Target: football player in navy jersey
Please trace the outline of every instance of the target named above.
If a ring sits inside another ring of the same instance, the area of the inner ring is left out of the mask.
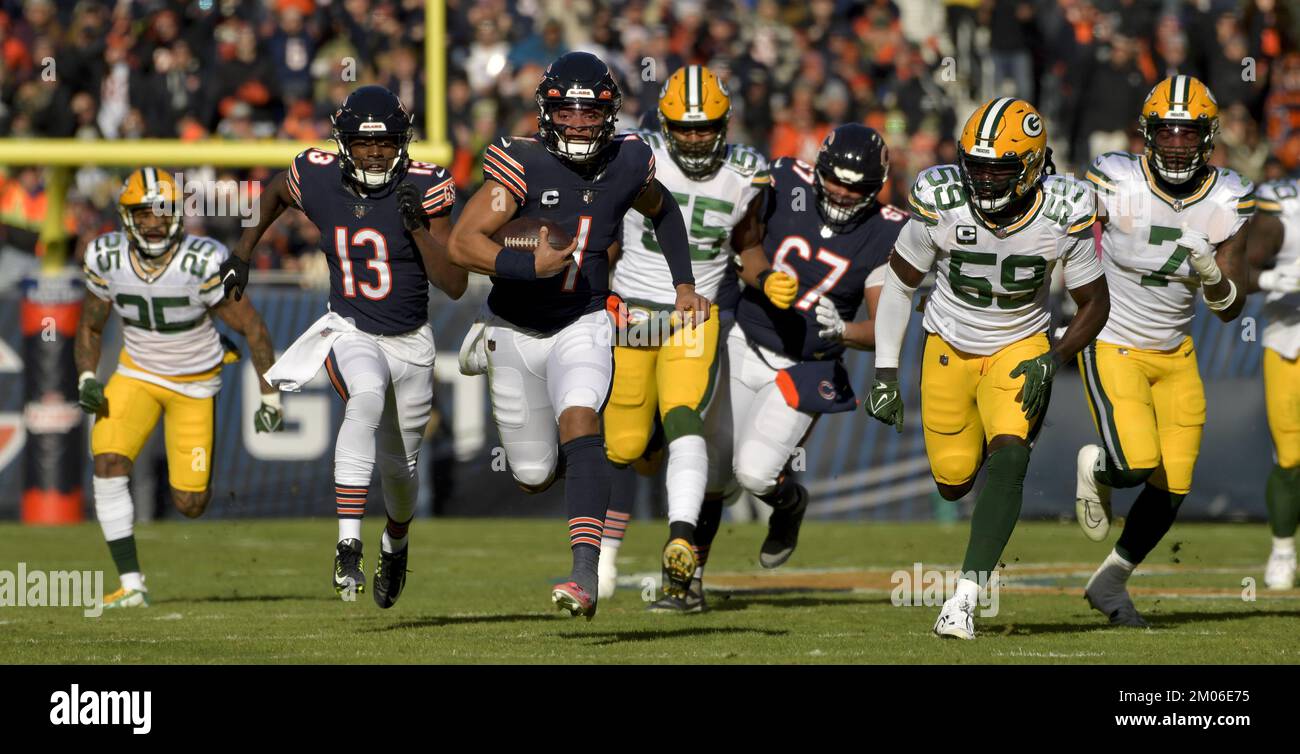
[[[655,178],[654,154],[636,135],[613,135],[622,96],[605,63],[589,53],[573,52],[556,59],[548,68],[536,92],[539,131],[535,136],[500,138],[483,154],[485,184],[467,203],[451,234],[451,260],[467,269],[493,276],[477,359],[487,365],[493,413],[512,474],[524,491],[542,491],[563,474],[573,563],[570,580],[552,588],[552,602],[572,615],[594,616],[597,603],[597,560],[610,492],[611,467],[606,457],[600,419],[613,380],[611,303],[608,249],[621,238],[623,215],[632,208],[651,219],[671,272],[676,291],[675,316],[697,324],[708,319],[710,303],[695,292],[686,227],[675,199]],[[555,223],[574,238],[567,249],[552,250],[545,227],[533,252],[505,249],[490,236],[514,217],[545,219]]]
[[[780,158],[770,165],[771,182],[763,207],[744,222],[746,242],[739,276],[746,284],[736,311],[736,324],[728,339],[734,442],[733,469],[738,483],[773,509],[759,561],[766,568],[777,568],[793,554],[808,501],[808,491],[787,477],[787,465],[820,414],[855,410],[856,399],[840,357],[846,348],[874,348],[873,320],[889,252],[907,217],[902,211],[875,201],[889,170],[887,147],[877,132],[857,123],[836,127],[822,143],[815,167],[791,158]],[[869,319],[852,321],[865,299]]]
[[[417,460],[423,432],[432,412],[434,341],[427,319],[429,282],[457,300],[467,288],[467,272],[450,263],[446,248],[456,187],[447,169],[409,159],[407,149],[414,133],[411,115],[391,92],[377,85],[358,88],[331,117],[338,153],[309,149],[295,157],[288,171],[275,176],[260,196],[257,225],[246,228],[222,272],[227,294],[239,299],[247,283],[248,260],[262,234],[287,207],[299,208],[317,226],[330,269],[329,311],[286,352],[268,374],[268,381],[289,390],[308,381],[324,363],[334,388],[347,404],[336,441],[334,470],[339,528],[333,584],[345,600],[365,589],[360,528],[374,466],[378,463],[388,517],[371,594],[381,608],[391,607],[404,587],[408,549],[407,532],[417,499]]]

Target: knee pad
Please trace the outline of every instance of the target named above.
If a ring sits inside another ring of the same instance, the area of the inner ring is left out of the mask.
[[[738,465],[734,470],[734,478],[738,484],[753,495],[757,497],[771,494],[777,487],[779,472],[775,474],[764,473],[762,470],[745,468]]]
[[[548,467],[537,465],[526,465],[519,467],[511,466],[512,475],[518,485],[525,493],[534,494],[547,490],[554,482],[558,475],[554,473],[554,466]]]
[[[385,401],[384,391],[382,387],[377,389],[372,388],[364,389],[354,388],[345,404],[344,417],[344,422],[352,422],[373,429],[377,429],[383,412]]]
[[[632,464],[641,458],[645,453],[649,439],[646,432],[631,430],[612,430],[607,425],[605,437],[607,456],[612,463],[624,466]]]
[[[931,458],[931,472],[936,482],[951,487],[961,487],[969,484],[979,468],[978,460],[966,454],[954,453],[953,454],[941,455]]]

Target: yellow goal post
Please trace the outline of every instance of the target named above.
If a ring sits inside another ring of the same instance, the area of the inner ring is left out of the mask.
[[[38,139],[0,139],[0,166],[39,166],[47,169],[46,191],[47,209],[40,235],[44,250],[42,269],[52,272],[64,266],[68,251],[66,234],[62,221],[73,170],[81,166],[136,167],[143,165],[177,166],[184,165],[223,167],[287,166],[293,157],[305,149],[315,147],[334,152],[335,144],[278,140],[234,141],[218,139],[187,141],[167,139],[114,140]],[[426,0],[424,60],[426,89],[424,140],[413,143],[410,149],[412,159],[449,165],[453,151],[447,137],[445,102],[446,80],[446,21],[444,0]]]

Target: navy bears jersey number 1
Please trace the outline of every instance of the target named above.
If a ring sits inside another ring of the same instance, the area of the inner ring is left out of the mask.
[[[853,321],[863,301],[865,281],[873,270],[887,262],[890,251],[908,216],[892,206],[876,204],[863,220],[844,233],[834,233],[825,227],[817,208],[812,165],[789,158],[781,158],[770,165],[771,183],[764,196],[765,231],[763,241],[764,254],[774,270],[788,273],[799,281],[795,304],[782,311],[771,303],[761,289],[745,288],[737,312],[737,321],[750,341],[802,361],[836,358],[844,351],[844,344],[821,339],[815,313],[816,302],[824,295],[830,297],[844,321]]]
[[[449,214],[455,201],[455,184],[448,171],[434,164],[411,161],[406,173],[380,192],[369,195],[358,194],[345,184],[336,154],[310,148],[298,155],[290,165],[288,188],[294,203],[320,231],[320,247],[326,255],[330,272],[330,310],[354,321],[359,330],[378,335],[397,335],[417,329],[427,323],[428,285],[422,258],[413,238],[406,232],[399,213],[395,193],[396,185],[409,180],[421,190],[425,214],[431,218]]]
[[[605,307],[609,293],[609,261],[607,252],[611,244],[621,239],[623,218],[642,191],[655,179],[654,156],[649,146],[633,134],[617,135],[603,157],[603,164],[594,175],[583,175],[549,152],[536,137],[508,137],[497,139],[484,153],[483,167],[485,176],[505,187],[519,206],[516,217],[535,217],[555,222],[578,241],[573,262],[561,274],[534,282],[493,277],[493,287],[487,303],[495,314],[517,326],[544,333],[555,332],[581,316]]]

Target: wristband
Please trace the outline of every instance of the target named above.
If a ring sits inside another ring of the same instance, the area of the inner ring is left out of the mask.
[[[282,410],[282,401],[280,393],[277,390],[276,392],[267,394],[267,393],[261,394],[261,404],[276,409],[277,411]]]
[[[531,253],[515,250],[507,249],[503,247],[498,253],[495,260],[495,275],[502,278],[516,280],[532,281],[537,279],[534,258]]]
[[[86,381],[96,379],[96,373],[92,371],[83,371],[78,378],[78,391],[83,388]]]
[[[1235,300],[1237,293],[1236,286],[1230,278],[1226,281],[1229,283],[1229,292],[1224,298],[1216,301],[1212,301],[1206,297],[1206,305],[1213,311],[1222,311],[1231,306]]]

